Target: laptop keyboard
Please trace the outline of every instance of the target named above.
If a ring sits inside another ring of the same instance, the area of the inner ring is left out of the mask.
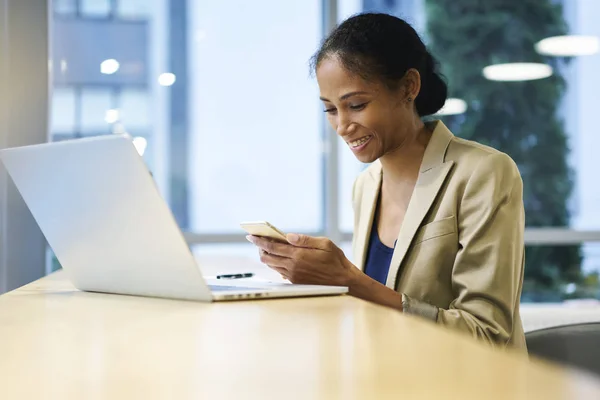
[[[215,292],[222,291],[262,291],[266,290],[264,288],[250,287],[236,286],[214,285],[209,285],[210,290]]]

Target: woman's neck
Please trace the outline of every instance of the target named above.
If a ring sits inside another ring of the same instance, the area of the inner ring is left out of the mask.
[[[400,186],[404,187],[407,184],[413,184],[416,182],[424,154],[432,134],[432,132],[423,122],[419,121],[420,123],[413,131],[409,133],[404,143],[396,149],[386,154],[380,158],[383,172],[383,184],[389,188]]]

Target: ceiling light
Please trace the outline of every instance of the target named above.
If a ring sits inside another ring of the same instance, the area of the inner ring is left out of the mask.
[[[162,73],[158,78],[158,83],[162,86],[170,86],[174,84],[176,80],[176,76],[172,73]]]
[[[536,43],[535,48],[538,53],[551,56],[561,56],[565,57],[572,56],[579,56],[592,55],[598,53],[600,49],[600,39],[594,36],[572,35],[565,35],[546,38]]]
[[[483,74],[485,78],[495,81],[526,81],[546,78],[552,75],[553,71],[549,65],[540,63],[507,63],[505,64],[498,64],[487,66],[483,69]]]
[[[116,73],[119,69],[120,65],[118,61],[114,59],[107,59],[102,62],[100,66],[100,70],[102,74],[106,74],[108,75]]]
[[[467,104],[464,100],[457,98],[448,98],[445,103],[443,107],[435,115],[455,115],[464,113],[467,109]]]
[[[107,122],[109,124],[113,124],[119,120],[119,110],[117,109],[110,109],[106,111],[105,116],[105,122]]]

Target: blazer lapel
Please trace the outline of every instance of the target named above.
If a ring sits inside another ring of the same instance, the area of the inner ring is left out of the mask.
[[[444,162],[446,150],[453,136],[441,121],[438,121],[424,155],[419,176],[411,197],[397,240],[386,282],[386,286],[395,289],[399,270],[414,237],[422,222],[437,196],[444,182],[454,163],[453,161]]]
[[[381,165],[379,168],[375,168],[370,171],[370,179],[365,181],[362,193],[362,197],[359,211],[361,216],[367,216],[367,218],[361,218],[359,223],[355,245],[356,251],[354,255],[355,259],[356,265],[361,271],[364,270],[371,231],[382,180],[381,175]]]

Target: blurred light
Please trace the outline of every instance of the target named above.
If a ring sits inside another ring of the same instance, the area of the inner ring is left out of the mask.
[[[505,64],[498,64],[487,66],[483,69],[483,74],[485,78],[495,81],[526,81],[546,78],[552,75],[553,71],[549,65],[540,63],[507,63]]]
[[[467,109],[467,104],[464,100],[457,98],[448,98],[445,103],[443,107],[435,115],[455,115],[464,113]]]
[[[568,283],[565,287],[565,293],[568,294],[573,294],[576,290],[577,288],[575,283]]]
[[[119,120],[119,110],[117,109],[110,109],[106,111],[105,117],[105,121],[109,124],[113,124]]]
[[[535,48],[537,52],[544,55],[557,56],[583,56],[596,54],[600,49],[600,42],[599,38],[594,36],[572,35],[565,35],[546,38],[536,43]]]
[[[163,73],[159,75],[158,79],[158,83],[163,86],[170,86],[174,84],[176,80],[176,76],[172,73]]]
[[[140,156],[143,156],[145,151],[147,147],[147,140],[143,137],[138,137],[140,136],[133,138],[133,143]]]
[[[61,59],[60,62],[60,69],[62,74],[65,74],[68,68],[68,64],[66,60],[65,59]]]
[[[114,59],[107,59],[102,62],[100,66],[100,70],[102,74],[106,74],[108,75],[116,73],[119,69],[120,65],[118,61]]]

